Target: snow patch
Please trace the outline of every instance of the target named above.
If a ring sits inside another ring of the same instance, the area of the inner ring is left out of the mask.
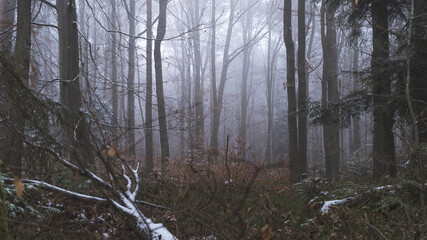
[[[348,198],[337,200],[325,201],[323,206],[322,207],[320,211],[323,213],[327,213],[329,211],[329,207],[332,206],[343,204],[352,200],[354,200],[354,197],[350,197]]]

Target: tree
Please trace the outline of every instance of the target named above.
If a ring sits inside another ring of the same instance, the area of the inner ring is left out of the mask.
[[[146,99],[145,118],[146,116],[145,123],[145,139],[146,163],[146,167],[148,171],[152,171],[154,167],[153,154],[153,146],[152,117],[152,79],[152,36],[153,38],[152,29],[152,0],[147,0],[147,18],[146,27],[147,31],[146,54]]]
[[[388,0],[378,0],[373,2],[371,7],[372,25],[372,41],[373,45],[371,65],[372,69],[373,79],[374,109],[374,125],[373,148],[373,173],[374,177],[379,177],[387,175],[394,177],[396,176],[396,171],[395,152],[394,139],[392,131],[394,121],[393,117],[394,113],[388,103],[391,92],[391,79],[386,69],[387,63],[389,56],[388,15]]]
[[[79,164],[86,165],[94,163],[91,151],[88,147],[90,145],[89,132],[84,114],[81,112],[82,104],[79,76],[79,57],[77,19],[75,0],[57,0],[56,3],[58,14],[59,53],[60,85],[60,98],[61,102],[68,110],[72,116],[64,120],[65,126],[63,139],[64,143],[73,146],[79,153],[81,157],[78,161]]]
[[[291,180],[294,182],[298,181],[300,176],[298,169],[299,164],[298,161],[298,136],[297,123],[296,112],[297,108],[296,103],[295,78],[295,52],[294,43],[292,39],[292,0],[284,0],[284,13],[283,17],[284,25],[284,39],[286,50],[287,74],[286,79],[287,79],[285,87],[287,88],[288,100],[288,110],[289,150],[290,171],[291,175]]]
[[[195,84],[194,96],[195,110],[196,111],[195,118],[195,136],[193,137],[194,141],[195,148],[200,151],[204,145],[204,111],[203,96],[204,94],[202,90],[201,67],[202,62],[201,59],[200,36],[200,27],[199,29],[200,21],[200,17],[199,0],[194,0],[194,8],[192,5],[190,8],[192,24],[194,29],[192,32],[192,38],[194,49],[193,51],[194,55],[194,65],[193,69],[195,78],[194,80]]]
[[[321,38],[323,53],[323,63],[322,86],[322,107],[327,109],[329,104],[339,101],[338,86],[338,60],[335,19],[335,14],[338,7],[337,3],[325,0],[323,0],[321,8]],[[339,178],[340,156],[339,127],[337,123],[328,123],[323,125],[323,133],[325,153],[326,176],[330,179]]]
[[[413,44],[414,60],[412,66],[412,92],[413,102],[416,103],[416,107],[415,107],[418,119],[419,136],[420,142],[425,143],[427,142],[427,114],[426,110],[427,96],[426,92],[427,86],[426,76],[427,76],[427,55],[427,37],[426,33],[427,29],[427,2],[423,0],[414,0],[413,33]]]
[[[250,56],[252,52],[252,48],[245,48],[243,52],[242,69],[241,91],[240,110],[240,120],[239,133],[241,140],[241,146],[243,158],[247,157],[246,156],[246,152],[247,130],[247,119],[248,103],[249,99],[248,94],[248,83],[249,69],[251,61]],[[242,36],[244,45],[249,44],[249,39],[251,39],[252,32],[251,27],[252,29],[252,16],[251,11],[245,16],[244,22],[243,20],[242,25],[243,31]],[[215,55],[215,51],[210,54]],[[212,19],[213,22],[216,19]],[[211,46],[214,48],[214,45]]]
[[[11,159],[7,156],[14,150],[10,140],[13,139],[11,135],[14,134],[10,131],[8,124],[9,124],[6,120],[8,119],[10,112],[10,106],[9,101],[11,97],[9,89],[12,78],[9,73],[5,70],[3,66],[0,66],[0,94],[1,92],[0,107],[1,118],[0,125],[0,151],[2,159],[5,159],[5,164],[10,165],[15,164],[8,159]],[[0,43],[0,48],[1,54],[7,55],[8,57],[12,56],[12,51],[11,53],[13,38],[14,14],[15,13],[14,9],[16,5],[16,1],[0,1],[0,30],[1,34]]]
[[[297,51],[298,59],[298,109],[301,111],[298,115],[298,148],[299,174],[307,173],[307,113],[304,109],[306,104],[307,94],[306,62],[306,57],[305,59],[306,51],[305,52],[306,44],[306,33],[305,16],[306,12],[305,5],[305,0],[298,0],[298,53]]]
[[[231,61],[229,54],[230,45],[234,23],[235,2],[234,0],[230,0],[230,16],[228,21],[228,25],[226,37],[225,44],[223,52],[222,69],[221,71],[220,82],[218,90],[217,91],[216,84],[211,84],[212,89],[213,103],[213,119],[212,126],[211,141],[210,146],[212,151],[214,155],[218,155],[218,136],[222,106],[223,102],[223,97],[225,88],[225,84],[227,79],[227,73],[229,65]],[[212,81],[216,81],[216,79],[212,79]]]
[[[129,24],[129,40],[128,63],[127,91],[127,129],[129,149],[128,152],[129,156],[134,157],[135,155],[135,101],[134,83],[135,81],[135,64],[136,46],[135,29],[136,25],[135,10],[135,0],[129,0],[129,7],[125,3]],[[126,3],[126,1],[123,2]]]
[[[166,31],[166,16],[167,4],[168,0],[159,0],[159,17],[157,29],[157,35],[155,41],[154,55],[155,61],[156,85],[156,89],[158,108],[158,113],[160,132],[160,137],[162,157],[162,165],[164,166],[168,160],[169,156],[169,144],[167,130],[167,123],[166,116],[165,101],[163,87],[162,63],[161,54],[161,44],[164,38]]]

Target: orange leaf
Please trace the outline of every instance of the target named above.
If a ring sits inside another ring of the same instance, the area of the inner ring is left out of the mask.
[[[20,181],[18,177],[15,177],[13,181],[15,186],[16,191],[16,195],[18,198],[22,198],[23,194],[24,186],[22,182],[23,181]]]
[[[111,147],[108,151],[108,156],[110,157],[114,157],[117,153],[117,148],[113,146],[114,147]]]
[[[262,228],[261,229],[262,235],[262,239],[265,240],[270,240],[272,237],[272,231],[271,226],[270,228],[268,224],[266,225]]]

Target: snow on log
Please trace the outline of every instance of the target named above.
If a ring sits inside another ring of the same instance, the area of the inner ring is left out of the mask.
[[[329,207],[332,206],[343,204],[352,200],[354,200],[354,197],[350,197],[348,198],[337,200],[325,201],[323,206],[322,207],[320,211],[323,213],[327,213],[329,211]]]

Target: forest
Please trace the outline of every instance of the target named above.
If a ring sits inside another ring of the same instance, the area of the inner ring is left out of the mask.
[[[427,0],[0,0],[0,239],[148,239],[152,240],[323,239],[424,239],[427,235],[426,191],[427,157]]]

